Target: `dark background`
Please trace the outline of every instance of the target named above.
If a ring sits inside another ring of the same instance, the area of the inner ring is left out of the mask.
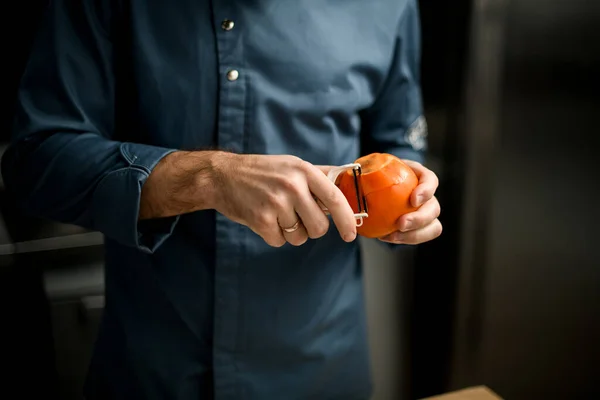
[[[445,231],[441,239],[420,247],[414,271],[411,337],[412,395],[417,397],[475,384],[486,384],[507,399],[600,399],[599,375],[600,366],[600,260],[596,250],[600,217],[596,204],[599,188],[597,171],[599,93],[600,49],[600,3],[587,1],[527,0],[512,1],[486,0],[468,2],[421,0],[424,40],[423,77],[427,109],[435,123],[432,164],[440,167],[442,179],[440,194]]]
[[[438,240],[418,247],[413,264],[402,266],[410,279],[397,287],[406,291],[409,300],[395,322],[408,326],[409,336],[405,347],[396,357],[407,359],[405,397],[415,399],[471,385],[486,384],[507,399],[600,399],[600,386],[596,383],[600,370],[600,261],[595,250],[600,219],[595,200],[598,194],[597,159],[600,100],[597,74],[600,70],[600,2],[544,0],[421,0],[423,43],[423,91],[430,132],[431,155],[427,163],[439,174],[444,233]],[[102,237],[72,227],[31,219],[19,213],[0,185],[0,359],[5,371],[0,377],[0,398],[13,398],[8,391],[16,389],[19,398],[76,399],[102,309]],[[33,34],[47,0],[9,2],[3,12],[3,44],[2,105],[0,119],[0,149],[9,139],[11,104]]]

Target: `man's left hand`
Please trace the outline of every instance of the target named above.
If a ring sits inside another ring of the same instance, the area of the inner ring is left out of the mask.
[[[402,160],[414,170],[420,182],[411,195],[410,201],[414,207],[420,207],[418,210],[404,215],[398,219],[397,224],[398,231],[379,239],[382,241],[397,244],[405,244],[414,245],[430,241],[440,236],[442,229],[442,225],[438,218],[440,214],[441,208],[439,203],[435,195],[439,182],[438,178],[434,172],[428,169],[418,162],[407,160]]]

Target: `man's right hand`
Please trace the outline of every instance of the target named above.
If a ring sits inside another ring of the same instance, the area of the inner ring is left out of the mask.
[[[140,218],[147,218],[171,215],[205,209],[215,209],[232,220],[248,227],[263,238],[270,246],[279,247],[287,242],[297,246],[305,243],[309,237],[314,239],[322,236],[329,230],[329,220],[315,200],[319,199],[328,210],[343,240],[350,242],[356,238],[356,223],[352,210],[343,194],[326,176],[319,168],[294,156],[280,155],[237,155],[229,152],[177,152],[168,156],[156,167],[143,188]],[[287,233],[286,228],[295,228],[297,222],[297,229]],[[171,192],[171,201],[164,197]]]

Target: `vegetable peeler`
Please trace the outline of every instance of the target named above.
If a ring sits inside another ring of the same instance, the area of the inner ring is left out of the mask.
[[[328,172],[327,177],[335,184],[336,181],[340,174],[348,170],[352,170],[353,173],[355,190],[358,208],[353,216],[356,218],[358,228],[363,225],[363,219],[368,217],[368,210],[365,196],[362,189],[361,182],[362,169],[360,164],[356,163],[352,163],[334,167]],[[328,209],[322,206],[323,210],[328,214]]]

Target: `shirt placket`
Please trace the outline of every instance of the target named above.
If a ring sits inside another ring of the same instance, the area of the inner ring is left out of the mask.
[[[217,212],[216,223],[216,247],[215,285],[213,370],[214,374],[215,398],[220,400],[240,398],[241,390],[237,377],[239,372],[236,357],[239,347],[236,341],[239,336],[241,304],[240,293],[240,271],[243,255],[243,228]],[[243,66],[243,49],[241,44],[240,23],[236,18],[237,14],[232,1],[212,1],[214,23],[216,34],[218,57],[218,67],[220,76],[218,126],[217,140],[220,148],[237,152],[243,152],[246,100],[246,84],[247,80]]]

